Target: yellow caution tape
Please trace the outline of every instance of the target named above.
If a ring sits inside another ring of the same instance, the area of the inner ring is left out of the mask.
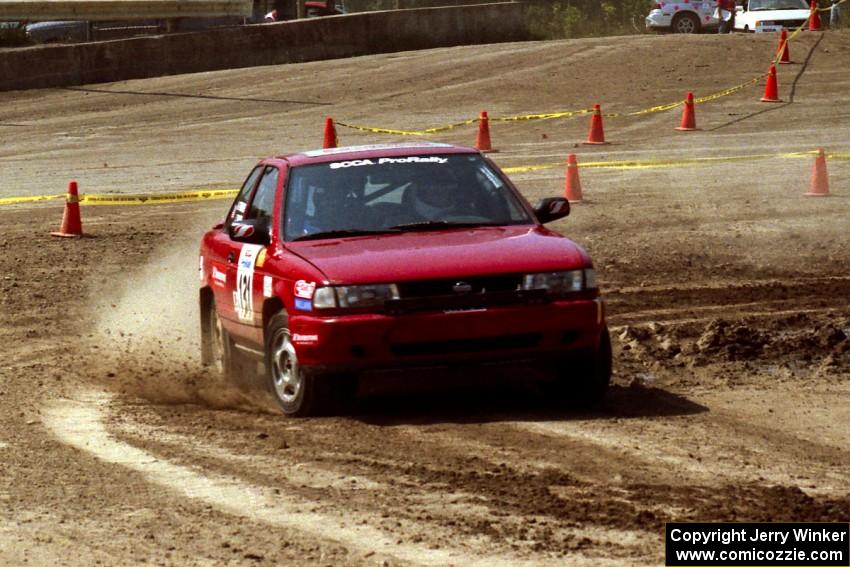
[[[334,124],[343,127],[351,129],[373,133],[407,136],[425,136],[436,133],[443,132],[460,127],[466,126],[480,121],[480,118],[474,118],[452,124],[420,130],[405,130],[355,125],[335,121]],[[544,120],[568,117],[590,113],[593,109],[583,109],[579,110],[574,110],[535,114],[509,116],[501,117],[489,117],[488,120],[492,122],[506,122],[540,120]]]
[[[85,194],[80,196],[80,203],[94,205],[140,205],[185,202],[191,202],[229,198],[235,196],[239,191],[235,189],[225,189],[223,190],[202,190],[185,192],[133,194]]]
[[[355,125],[347,124],[342,122],[334,121],[335,125],[351,129],[373,133],[386,134],[405,136],[423,136],[446,131],[459,127],[465,126],[479,121],[477,118],[467,120],[460,122],[438,127],[430,128],[418,131],[413,131],[393,129],[373,127]]]
[[[556,112],[501,117],[493,117],[489,118],[490,121],[497,122],[526,121],[535,120],[544,120],[568,117],[592,113],[594,109],[582,109],[580,110],[560,111]]]
[[[236,195],[239,190],[233,189],[225,189],[221,190],[199,190],[186,192],[131,194],[80,194],[78,202],[91,205],[139,205],[198,201],[230,198]],[[19,204],[59,199],[68,199],[66,194],[58,195],[10,197],[0,199],[0,205]]]
[[[578,167],[592,169],[650,169],[669,168],[698,165],[704,165],[722,162],[736,162],[766,159],[789,158],[797,158],[815,155],[816,151],[806,151],[804,152],[792,152],[777,154],[764,154],[737,156],[725,156],[644,160],[624,160],[585,162],[579,163]],[[506,173],[521,173],[565,167],[565,163],[554,163],[525,166],[506,167],[501,169]],[[850,154],[828,154],[828,159],[850,160]]]
[[[808,25],[809,21],[811,18],[811,12],[810,14],[797,29],[794,30],[779,47],[772,63],[777,65],[781,58],[787,44],[798,36]],[[842,2],[846,0],[841,0]]]
[[[0,205],[13,204],[36,202],[58,199],[62,199],[66,198],[66,194],[60,194],[56,195],[37,196],[19,197],[12,197],[0,198]]]
[[[767,159],[792,158],[799,158],[816,155],[816,150],[775,154],[760,154],[737,156],[723,156],[642,160],[629,160],[595,161],[579,163],[578,167],[589,169],[650,169],[669,168],[727,162],[738,162]],[[83,194],[79,196],[79,203],[90,205],[142,205],[200,201],[232,198],[238,193],[238,189],[221,189],[219,190],[200,190],[183,192],[134,194]],[[13,197],[0,198],[0,205],[28,203],[68,198],[65,194],[56,195]],[[508,167],[500,168],[506,173],[522,173],[566,167],[565,162]],[[827,159],[838,161],[850,161],[850,153],[826,153]]]
[[[474,118],[452,124],[420,130],[406,130],[356,125],[335,121],[334,125],[365,132],[404,136],[424,136],[445,131],[479,122],[481,118]],[[593,113],[593,109],[580,109],[554,112],[487,118],[491,122],[511,122],[558,119]],[[603,116],[609,118],[634,117],[670,110],[684,104],[684,100],[663,104],[636,111],[623,113],[604,113]],[[712,101],[739,91],[761,80],[767,74],[762,74],[746,82],[709,95],[695,98],[694,101],[700,103]]]
[[[694,99],[695,104],[714,100],[734,93],[760,81],[766,74],[764,74],[753,78],[747,82],[725,89],[722,91],[701,97],[698,97]]]
[[[560,163],[556,164],[543,164],[539,165],[525,166],[507,167],[501,168],[503,172],[508,173],[516,173],[529,172],[541,170],[561,167],[565,167],[565,163]]]
[[[478,117],[449,125],[413,131],[352,125],[339,122],[334,123],[340,126],[366,132],[408,136],[424,136],[472,124],[479,121]],[[577,110],[499,117],[489,117],[490,122],[504,122],[542,120],[565,118],[591,113],[592,109]],[[762,80],[768,73],[764,73],[745,82],[705,96],[695,98],[694,103],[702,103],[712,101],[735,93]],[[649,108],[631,112],[619,113],[606,113],[602,115],[607,118],[635,117],[670,110],[684,104],[684,100],[654,106]],[[805,21],[786,38],[786,43],[792,41],[807,27],[811,15]],[[784,44],[779,47],[772,63],[777,64],[784,49]],[[842,4],[849,0],[841,0],[836,4]],[[818,9],[822,11],[828,11],[830,7]]]

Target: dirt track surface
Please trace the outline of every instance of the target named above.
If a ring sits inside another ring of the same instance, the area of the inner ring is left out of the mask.
[[[593,256],[608,305],[615,350],[615,384],[603,406],[588,412],[552,406],[530,385],[484,376],[435,376],[413,384],[365,384],[351,416],[295,420],[276,415],[262,394],[217,384],[199,368],[196,303],[197,246],[201,232],[223,214],[227,202],[139,207],[84,207],[84,240],[50,239],[61,217],[60,204],[0,207],[0,564],[325,565],[662,564],[665,521],[850,521],[850,163],[830,160],[831,198],[806,199],[813,156],[783,157],[661,169],[581,170],[586,201],[555,227],[583,244]],[[679,99],[688,89],[702,97],[766,72],[776,40],[773,36],[646,36],[440,50],[0,95],[1,196],[60,193],[70,176],[79,179],[83,192],[137,191],[236,186],[258,157],[317,146],[325,115],[350,123],[409,129],[454,122],[487,110],[494,116],[585,108],[598,101],[606,112],[628,112]],[[791,46],[796,65],[779,68],[781,104],[762,104],[760,84],[697,108],[698,133],[675,133],[680,110],[606,121],[607,147],[575,146],[587,133],[586,118],[493,125],[494,159],[505,167],[560,162],[572,150],[583,161],[778,154],[811,150],[850,153],[850,33],[805,34]],[[529,199],[561,193],[563,169],[512,175]],[[340,130],[344,144],[391,141],[389,137]],[[471,144],[474,130],[453,130],[438,140]]]

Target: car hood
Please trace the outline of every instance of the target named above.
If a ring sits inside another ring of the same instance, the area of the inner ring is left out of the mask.
[[[325,274],[329,283],[346,284],[389,282],[448,278],[460,276],[553,271],[584,267],[590,264],[589,256],[581,247],[567,238],[539,226],[522,225],[418,232],[287,243],[287,247],[314,265]]]
[[[790,20],[797,20],[809,18],[809,10],[801,9],[785,9],[783,10],[761,10],[745,12],[746,18],[753,21]],[[741,17],[740,13],[737,17]]]

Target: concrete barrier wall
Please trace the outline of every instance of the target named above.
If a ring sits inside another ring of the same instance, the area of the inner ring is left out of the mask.
[[[206,31],[94,43],[54,46],[42,46],[0,51],[0,90],[8,90],[68,86],[225,69],[320,60],[371,54],[460,45],[528,40],[524,3],[512,3],[360,13],[342,16],[210,30]]]
[[[99,20],[144,19],[190,17],[250,16],[252,12],[252,0],[48,0],[2,0],[0,4],[0,20],[48,21],[53,20]]]

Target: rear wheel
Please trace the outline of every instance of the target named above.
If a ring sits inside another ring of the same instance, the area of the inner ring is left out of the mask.
[[[352,398],[356,391],[356,382],[355,377],[323,375],[306,372],[301,368],[288,325],[288,316],[284,311],[271,318],[266,331],[266,378],[268,389],[284,414],[297,417],[326,414],[339,409]]]
[[[235,347],[232,339],[227,331],[223,326],[221,319],[217,311],[215,302],[211,300],[210,305],[208,337],[210,342],[210,359],[213,370],[220,377],[232,383],[239,383],[243,381],[248,367],[248,360]]]
[[[608,329],[604,328],[602,332],[596,349],[591,353],[572,361],[556,370],[557,377],[546,385],[546,393],[558,399],[582,406],[591,406],[600,402],[604,397],[609,387],[612,370],[612,352]]]
[[[700,22],[696,15],[689,13],[678,13],[672,20],[671,28],[674,33],[697,33],[700,29]]]

